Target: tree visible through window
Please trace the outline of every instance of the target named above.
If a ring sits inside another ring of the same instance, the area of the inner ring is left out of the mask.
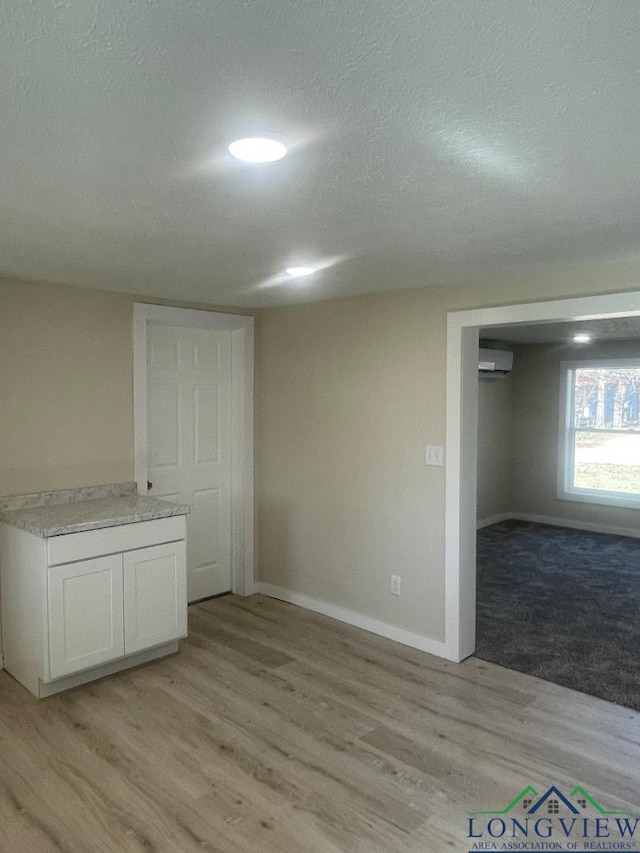
[[[564,497],[588,496],[606,499],[607,495],[620,498],[626,497],[636,501],[640,500],[640,363],[614,362],[565,366],[566,416],[564,443]]]

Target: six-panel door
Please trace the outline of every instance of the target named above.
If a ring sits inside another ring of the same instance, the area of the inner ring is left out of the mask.
[[[147,474],[153,496],[191,505],[191,511],[187,518],[188,560],[188,599],[194,601],[231,590],[231,532],[232,388],[231,384],[232,350],[231,331],[150,324],[148,330],[148,364],[147,414],[149,460]]]
[[[122,555],[119,554],[50,567],[48,571],[49,647],[50,678],[54,679],[102,664],[124,655],[123,604],[123,568]]]
[[[187,632],[187,602],[185,552],[184,542],[160,545],[124,553],[124,622],[125,654],[129,654],[186,636]]]

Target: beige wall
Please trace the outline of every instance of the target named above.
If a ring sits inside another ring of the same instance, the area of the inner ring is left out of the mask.
[[[126,295],[67,286],[0,280],[0,496],[132,480],[133,476],[132,393],[132,314],[134,301],[153,301]],[[182,303],[180,307],[216,308]]]
[[[517,373],[514,377],[514,430],[515,444],[513,478],[513,511],[573,521],[595,523],[610,526],[636,529],[640,528],[639,512],[635,509],[614,507],[557,499],[557,470],[560,366],[561,361],[594,358],[640,358],[640,341],[602,343],[584,347],[533,345],[519,347],[517,353]]]
[[[260,323],[258,358],[258,436],[260,579],[400,625],[413,626],[426,622],[440,635],[443,630],[442,526],[444,470],[424,465],[424,443],[444,443],[441,395],[445,330],[441,321],[425,329],[425,308],[431,299],[423,293],[406,292],[387,297],[339,300],[308,306],[266,312]],[[390,574],[402,575],[403,598],[389,596]],[[432,597],[425,602],[425,568]]]
[[[452,310],[639,288],[640,264],[620,264],[603,267],[579,267],[551,270],[526,280],[489,282],[476,286],[415,290],[265,310],[259,317],[257,344],[257,471],[260,580],[356,611],[437,640],[444,638],[444,470],[424,466],[424,443],[445,443],[446,314]],[[403,577],[403,596],[395,599],[388,591],[392,572]]]
[[[477,520],[482,521],[512,511],[512,495],[513,453],[514,428],[513,415],[514,386],[518,381],[517,374],[504,378],[493,379],[481,377],[479,381],[478,394],[478,421]]]
[[[0,285],[0,370],[2,394],[0,409],[0,494],[13,494],[127,480],[132,479],[131,297],[71,287],[3,281]]]
[[[154,302],[148,298],[61,285],[0,280],[0,496],[131,480],[133,476],[132,395],[132,314],[134,301]],[[177,306],[212,310],[216,307],[172,302]],[[218,309],[233,314],[233,309]],[[167,300],[154,300],[167,305]]]
[[[519,281],[486,282],[474,286],[403,291],[263,311],[258,318],[256,362],[256,452],[260,578],[437,639],[444,639],[444,470],[424,466],[424,443],[445,443],[446,311],[572,295],[638,289],[640,263],[607,266],[570,268]],[[4,494],[128,479],[132,474],[131,385],[131,307],[134,297],[53,285],[1,282],[0,287],[0,369],[2,396],[0,411],[0,492]],[[403,576],[403,597],[388,594],[391,572]]]

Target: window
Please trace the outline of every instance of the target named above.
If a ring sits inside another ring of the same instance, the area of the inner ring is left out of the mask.
[[[640,360],[626,360],[570,362],[561,364],[561,381],[558,496],[562,499],[584,501],[622,506],[640,507]]]

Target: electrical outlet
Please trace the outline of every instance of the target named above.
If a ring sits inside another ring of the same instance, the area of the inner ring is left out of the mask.
[[[444,465],[444,450],[443,446],[427,445],[425,451],[425,463],[430,466],[441,467]]]
[[[401,596],[401,578],[395,575],[391,575],[391,594],[397,596]]]

